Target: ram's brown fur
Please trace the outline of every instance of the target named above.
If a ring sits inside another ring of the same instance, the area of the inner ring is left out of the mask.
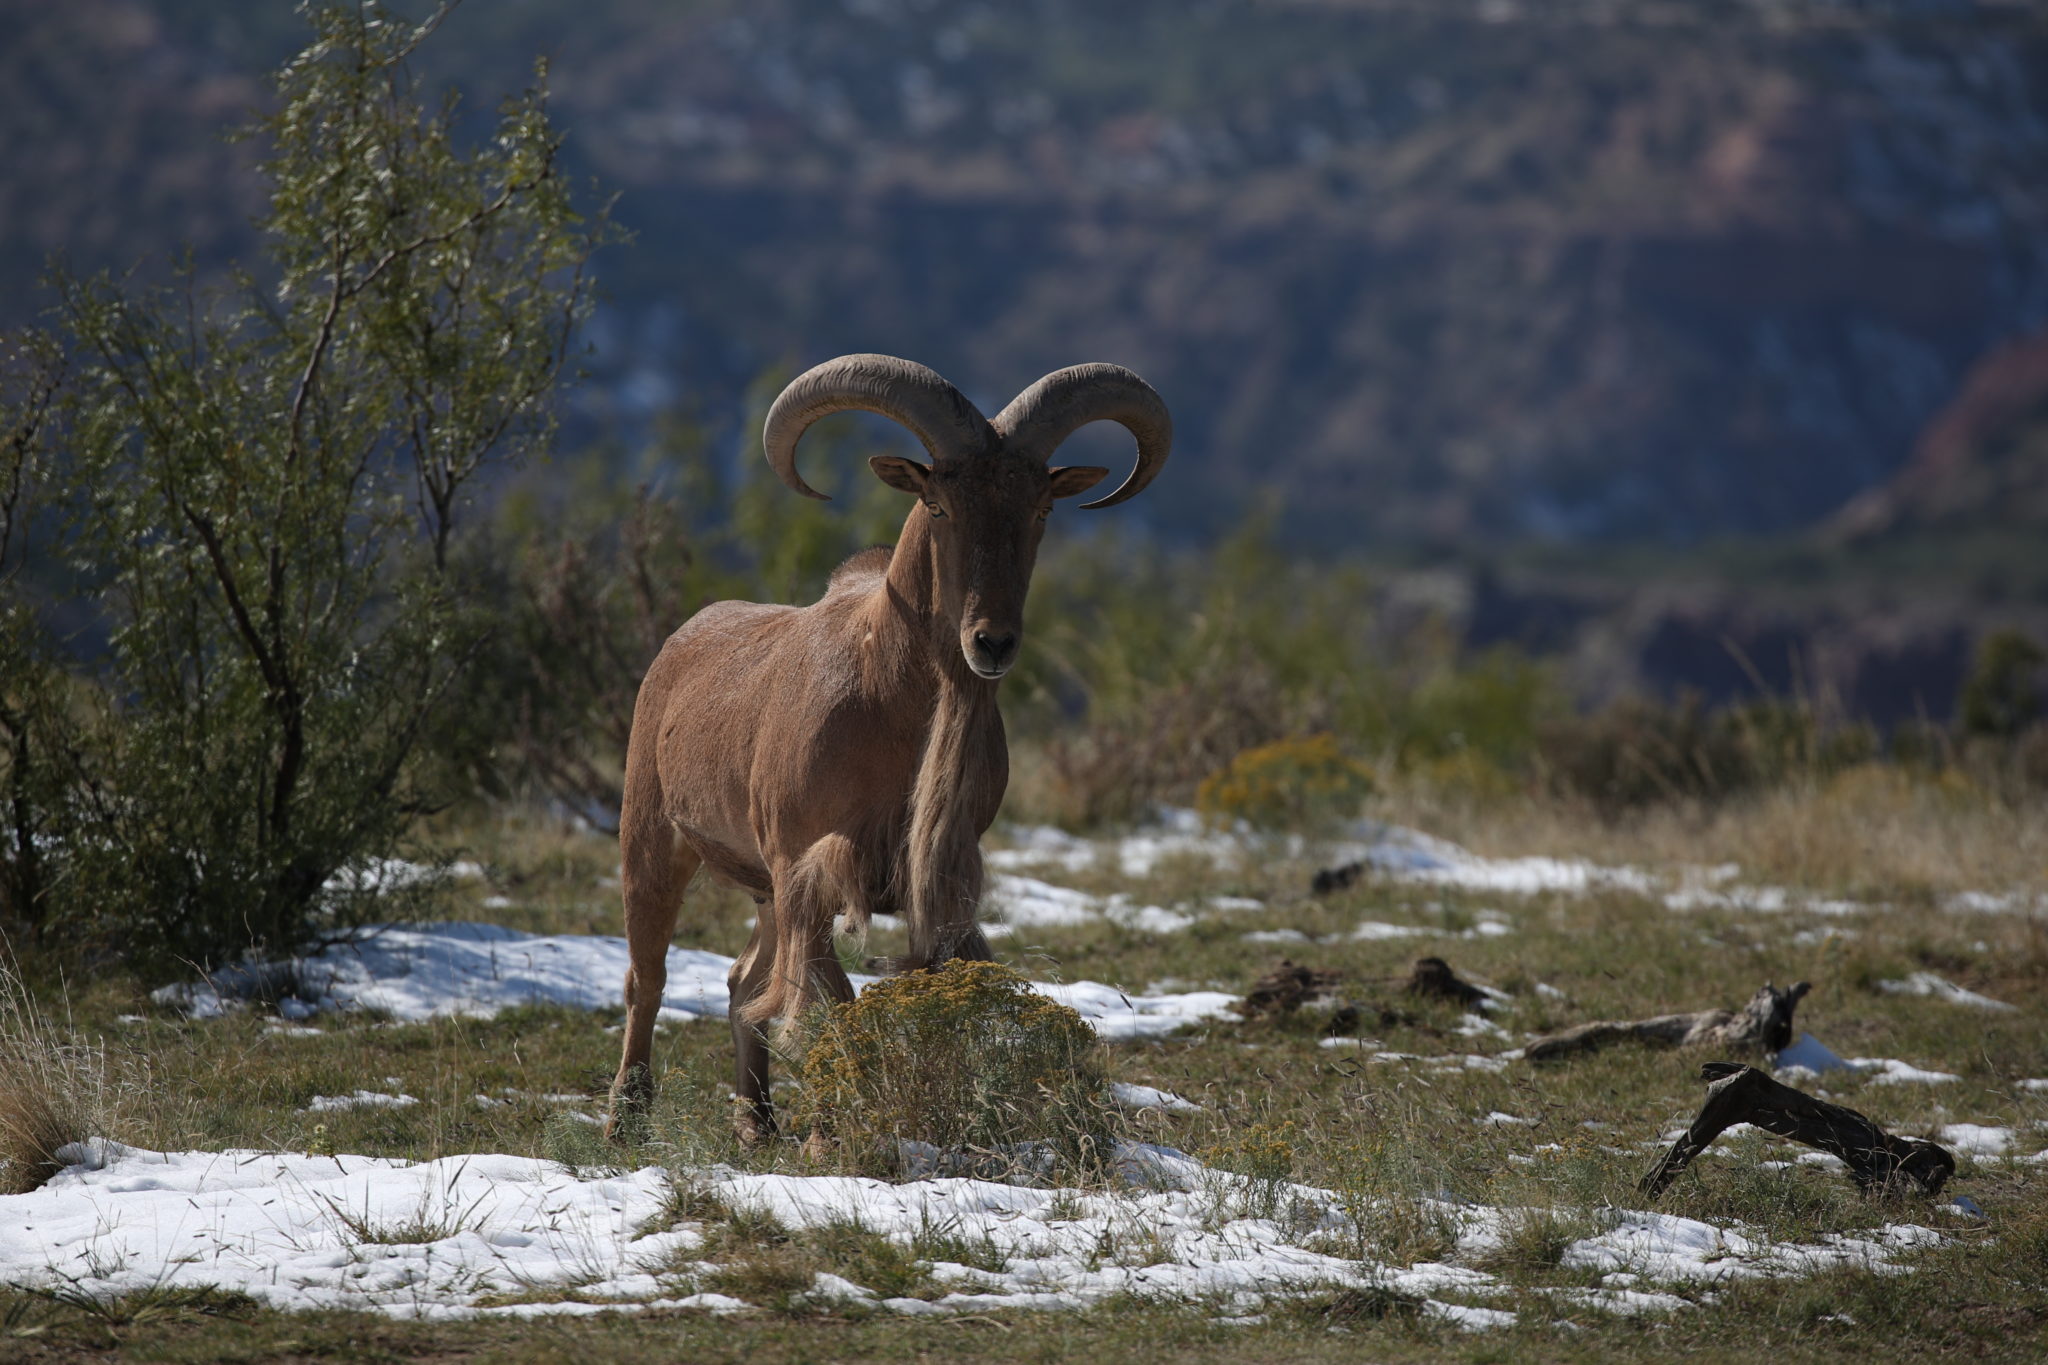
[[[849,1000],[854,992],[831,947],[835,924],[858,932],[876,912],[900,914],[910,927],[909,969],[990,954],[974,918],[983,886],[979,838],[994,818],[1007,784],[1008,756],[995,687],[1016,654],[1026,590],[1050,499],[1084,491],[1108,471],[1048,468],[1050,449],[1079,422],[1110,416],[1139,434],[1139,469],[1101,506],[1136,493],[1164,460],[1171,427],[1156,396],[1129,372],[1096,365],[1048,375],[990,424],[932,372],[884,357],[843,357],[794,381],[769,417],[768,456],[788,483],[809,493],[790,461],[796,438],[815,416],[853,406],[888,412],[920,434],[934,464],[878,457],[872,464],[885,481],[918,495],[896,547],[865,550],[836,569],[821,600],[805,608],[724,601],[702,609],[667,641],[643,679],[628,748],[621,820],[622,886],[630,959],[625,986],[628,1019],[613,1099],[614,1126],[651,1094],[651,1036],[666,976],[665,959],[685,890],[701,867],[752,892],[759,905],[755,930],[729,976],[741,1131],[752,1138],[772,1131],[764,1024],[794,1018],[813,999]]]

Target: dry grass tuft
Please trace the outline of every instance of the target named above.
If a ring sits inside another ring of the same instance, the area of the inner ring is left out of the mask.
[[[1107,1157],[1115,1114],[1105,1091],[1099,1043],[1078,1013],[1032,990],[1022,974],[996,963],[955,961],[935,970],[909,973],[874,984],[853,1002],[831,1007],[798,1062],[811,1118],[844,1144],[843,1151],[857,1163],[894,1167],[899,1141],[921,1142],[1006,1175],[1027,1174],[1044,1155],[1083,1172]]]
[[[0,1193],[23,1193],[37,1188],[63,1166],[56,1155],[64,1146],[101,1135],[111,1096],[104,1050],[67,1037],[41,1013],[11,965],[0,959]]]

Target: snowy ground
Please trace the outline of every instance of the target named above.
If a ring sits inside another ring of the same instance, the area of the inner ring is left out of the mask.
[[[666,1221],[673,1176],[663,1169],[576,1172],[543,1160],[481,1154],[429,1162],[257,1152],[161,1153],[98,1143],[66,1149],[77,1162],[34,1193],[0,1199],[0,1282],[107,1298],[165,1286],[217,1286],[283,1309],[355,1308],[405,1317],[465,1317],[685,1307],[734,1312],[752,1305],[699,1287],[716,1268],[692,1255],[704,1242],[699,1224]],[[1880,1267],[1942,1235],[1921,1225],[1893,1224],[1812,1244],[1774,1244],[1745,1230],[1647,1212],[1609,1212],[1604,1231],[1571,1244],[1563,1263],[1600,1273],[1598,1287],[1516,1291],[1518,1307],[1501,1307],[1511,1289],[1491,1274],[1454,1264],[1379,1265],[1356,1259],[1357,1222],[1376,1215],[1325,1190],[1227,1175],[1163,1147],[1126,1147],[1126,1188],[1082,1193],[949,1178],[894,1184],[853,1177],[750,1174],[719,1167],[689,1175],[726,1206],[767,1212],[796,1232],[847,1221],[910,1247],[931,1227],[978,1248],[982,1269],[940,1261],[931,1274],[951,1291],[932,1299],[882,1299],[868,1288],[822,1273],[812,1291],[816,1298],[915,1315],[1017,1308],[1082,1309],[1116,1294],[1210,1303],[1226,1314],[1254,1315],[1278,1298],[1341,1287],[1380,1287],[1419,1298],[1429,1314],[1475,1329],[1510,1324],[1532,1294],[1618,1314],[1684,1310],[1693,1300],[1669,1291],[1743,1278],[1797,1276],[1840,1265]],[[1496,1246],[1513,1211],[1444,1202],[1436,1210],[1466,1258]]]
[[[545,1004],[590,1009],[620,1009],[628,946],[622,937],[598,935],[533,935],[481,922],[454,922],[381,926],[294,965],[298,992],[279,1001],[279,1012],[289,1019],[307,1019],[326,1009],[370,1009],[404,1023],[451,1015],[483,1016],[520,1005]],[[1079,1011],[1106,1040],[1165,1035],[1186,1024],[1225,1014],[1235,996],[1212,991],[1133,995],[1111,984],[1085,982],[1036,984],[1041,992]],[[726,1016],[728,1004],[726,977],[735,959],[714,952],[671,947],[661,1020],[673,1023]],[[234,1007],[253,984],[236,974],[218,974],[210,984],[177,985],[159,991],[156,998],[204,1018]],[[876,978],[855,977],[862,988]]]
[[[1674,911],[1710,909],[1774,913],[1793,911],[1832,916],[1853,915],[1875,907],[1859,902],[1818,896],[1782,887],[1744,883],[1736,864],[1685,867],[1670,874],[1639,868],[1548,857],[1488,858],[1416,830],[1377,821],[1355,820],[1339,839],[1314,844],[1297,836],[1262,836],[1243,828],[1226,831],[1211,828],[1193,810],[1160,808],[1152,825],[1116,839],[1088,839],[1045,825],[1007,830],[1009,847],[988,853],[989,866],[1007,872],[1073,872],[1106,868],[1127,877],[1144,877],[1169,860],[1196,860],[1224,870],[1275,857],[1310,858],[1325,868],[1358,864],[1365,874],[1397,882],[1508,896],[1581,895],[1614,890],[1648,896]],[[1066,900],[1047,895],[1045,883],[1017,877],[996,879],[991,900],[1017,907],[1010,919],[1017,924],[1066,923],[1090,909],[1114,918],[1120,913],[1157,933],[1186,927],[1201,906],[1163,910],[1066,892]],[[2048,894],[2015,891],[2002,893],[1965,892],[1949,899],[1948,910],[2048,917]],[[1258,908],[1259,902],[1225,898],[1212,908]]]
[[[1651,897],[1676,910],[1708,908],[1770,913],[1793,909],[1835,917],[1863,910],[1857,903],[1805,897],[1778,887],[1743,885],[1735,866],[1684,869],[1674,880],[1633,868],[1547,858],[1488,859],[1417,831],[1376,822],[1356,821],[1345,839],[1311,848],[1303,840],[1210,829],[1192,811],[1164,809],[1153,826],[1119,838],[1087,840],[1046,826],[1008,830],[1009,847],[988,853],[992,873],[983,917],[992,938],[1025,929],[1107,922],[1144,934],[1175,935],[1209,915],[1262,911],[1264,903],[1241,896],[1214,896],[1172,907],[1135,903],[1127,894],[1096,895],[1029,875],[1109,867],[1126,877],[1144,877],[1168,859],[1195,859],[1224,870],[1279,853],[1336,865],[1356,863],[1391,881],[1513,896],[1624,891]],[[279,1013],[296,1020],[328,1008],[375,1009],[401,1021],[456,1014],[489,1014],[508,1006],[544,1002],[591,1009],[619,1007],[627,956],[623,938],[589,935],[535,936],[483,922],[383,926],[294,966],[297,992],[282,999]],[[1085,981],[1040,987],[1083,1013],[1107,1039],[1155,1036],[1226,1011],[1233,997],[1212,991],[1131,993],[1121,986]],[[706,950],[672,948],[663,1017],[671,1022],[725,1015],[728,957]],[[230,971],[207,985],[171,987],[158,997],[203,1017],[258,991],[258,983]],[[2011,1007],[1920,971],[1879,987],[1997,1011]],[[2018,894],[1959,896],[1954,909],[2030,915],[2039,907]],[[1350,932],[1359,939],[1441,936],[1448,931],[1434,926],[1362,920]],[[402,886],[421,879],[424,870],[387,861],[355,876],[365,886]],[[1514,918],[1496,909],[1480,909],[1459,936],[1473,938],[1514,934]],[[1242,937],[1260,943],[1310,942],[1302,930],[1282,926],[1249,931]],[[475,864],[458,863],[451,876],[480,876]],[[877,916],[877,927],[895,927],[892,917]]]
[[[277,1002],[285,1019],[306,1020],[324,1010],[369,1009],[403,1023],[453,1015],[486,1016],[512,1006],[546,1004],[594,1010],[621,1008],[626,940],[606,935],[534,935],[479,921],[378,926],[292,966],[296,991]],[[1544,858],[1487,859],[1414,830],[1359,821],[1348,839],[1324,850],[1333,860],[1359,862],[1394,880],[1521,895],[1619,889],[1660,899],[1669,907],[1780,911],[1796,901],[1782,889],[1739,885],[1737,868],[1688,869],[1676,889],[1639,870]],[[1008,847],[988,854],[990,867],[1080,870],[1111,864],[1127,876],[1143,877],[1168,858],[1199,858],[1223,867],[1274,851],[1261,835],[1210,830],[1193,812],[1167,809],[1153,827],[1118,838],[1089,841],[1046,826],[1011,830]],[[986,918],[995,937],[1025,927],[1084,924],[1096,918],[1146,933],[1175,934],[1204,914],[1262,910],[1263,902],[1222,895],[1176,909],[1134,904],[1124,894],[1101,896],[999,869],[991,877]],[[1164,1036],[1190,1023],[1228,1017],[1238,997],[1218,990],[1126,989],[1118,984],[1034,982],[1039,991],[1075,1009],[1109,1042]],[[729,957],[711,951],[671,947],[661,1019],[671,1023],[726,1016]],[[1957,1076],[1892,1058],[1842,1058],[1807,1034],[1775,1061],[1785,1079],[1860,1072],[1869,1084],[1945,1084]],[[261,983],[231,971],[204,983],[166,987],[156,997],[203,1018],[235,1007]],[[1972,1008],[2008,1013],[2012,1007],[1923,971],[1875,984],[1886,993],[1929,996]],[[1349,935],[1361,940],[1440,936],[1447,930],[1363,919]],[[1462,938],[1512,935],[1513,920],[1498,910],[1479,910]],[[381,885],[406,885],[423,874],[408,864],[383,863],[366,875]],[[1459,1032],[1513,1043],[1513,1035],[1480,1015],[1468,1015]],[[1513,1050],[1462,1059],[1467,1068],[1498,1070],[1521,1054]],[[1242,935],[1260,943],[1309,942],[1297,929],[1268,929]],[[2026,914],[2031,906],[1981,898],[1971,910]],[[1806,900],[1799,907],[1825,916],[1845,913],[1843,902]],[[481,870],[465,862],[453,875],[474,878]],[[1379,1051],[1373,1060],[1398,1060],[1403,1054]],[[1350,1048],[1350,1039],[1329,1039],[1327,1047]],[[877,978],[855,976],[857,989]],[[1285,851],[1301,856],[1300,839]]]
[[[720,1313],[755,1306],[713,1291],[699,1225],[665,1220],[678,1177],[732,1208],[765,1210],[795,1230],[849,1221],[908,1246],[936,1226],[983,1249],[978,1268],[938,1261],[930,1270],[946,1291],[931,1299],[882,1299],[868,1288],[821,1273],[811,1291],[816,1300],[919,1316],[1022,1307],[1080,1309],[1116,1294],[1199,1302],[1248,1321],[1278,1298],[1345,1287],[1377,1287],[1416,1297],[1433,1317],[1477,1330],[1577,1308],[1621,1314],[1683,1311],[1717,1281],[1806,1275],[1841,1264],[1887,1269],[1944,1234],[1907,1221],[1801,1242],[1773,1241],[1751,1228],[1626,1209],[1556,1210],[1599,1230],[1571,1242],[1559,1264],[1587,1273],[1576,1288],[1517,1288],[1475,1267],[1526,1212],[1445,1198],[1424,1204],[1449,1234],[1444,1259],[1397,1267],[1363,1255],[1378,1209],[1314,1187],[1229,1175],[1166,1147],[1127,1146],[1119,1189],[1049,1190],[946,1177],[901,1182],[729,1170],[580,1171],[528,1157],[474,1155],[431,1162],[267,1152],[150,1152],[100,1142],[68,1150],[75,1164],[33,1194],[0,1198],[0,1282],[106,1297],[162,1285],[217,1285],[283,1308],[351,1307],[422,1318],[692,1307]],[[403,1022],[540,1004],[616,1011],[627,957],[623,938],[527,933],[484,922],[388,925],[294,965],[275,1032],[316,1034],[323,1012],[371,1009]],[[1179,935],[1206,917],[1260,915],[1263,902],[1226,895],[1164,906],[1060,885],[1057,878],[1085,872],[1144,879],[1168,860],[1204,859],[1220,870],[1275,852],[1270,840],[1207,830],[1187,812],[1167,812],[1157,826],[1114,840],[1082,840],[1049,828],[1010,831],[1010,847],[991,853],[989,918],[995,933],[1106,922],[1143,935]],[[1846,915],[1868,908],[1744,884],[1732,866],[1664,875],[1553,858],[1487,859],[1406,829],[1362,824],[1316,863],[1357,862],[1389,881],[1509,897],[1625,892],[1671,910]],[[1228,1015],[1237,997],[1225,992],[1078,981],[1036,987],[1078,1010],[1108,1040],[1141,1040]],[[1349,1037],[1323,1040],[1334,1062],[1411,1067],[1419,1078],[1444,1072],[1503,1073],[1521,1062],[1509,1007],[1455,1026],[1467,1051],[1424,1056]],[[1805,1034],[1776,1060],[1781,1077],[1804,1085],[1957,1087],[1958,1075],[1886,1057],[1843,1057]],[[672,1023],[725,1016],[728,957],[708,950],[673,948],[662,1018]],[[1947,1122],[1938,1139],[1980,1161],[2042,1163],[2041,1133],[1996,1124]],[[1515,935],[1521,909],[1469,911],[1461,929],[1363,919],[1340,934],[1348,940]],[[159,992],[159,999],[203,1018],[279,992],[235,973]],[[1990,1019],[2013,1007],[1918,970],[1874,985],[1880,993],[1941,1001]],[[310,1113],[417,1105],[392,1079],[367,1074],[357,1090],[311,1098]],[[1158,1087],[1118,1084],[1115,1098],[1127,1107],[1189,1113],[1202,1107]],[[1482,1105],[1456,1121],[1521,1135],[1533,1120]],[[2048,908],[2028,899],[1982,897],[1952,910],[2026,915]],[[1243,938],[1274,944],[1311,941],[1303,931],[1270,920]],[[372,870],[379,884],[402,885],[413,873],[393,864]],[[1511,1163],[1556,1149],[1533,1134]],[[1786,1161],[1827,1160],[1786,1148]]]

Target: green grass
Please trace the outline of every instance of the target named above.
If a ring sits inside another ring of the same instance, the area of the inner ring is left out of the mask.
[[[680,1314],[406,1325],[364,1315],[281,1315],[238,1300],[87,1305],[45,1296],[0,1296],[0,1356],[38,1361],[94,1350],[122,1359],[389,1358],[798,1360],[859,1357],[1029,1360],[1136,1354],[1189,1359],[1618,1360],[2039,1355],[2048,1323],[2048,1166],[1963,1155],[1951,1189],[1983,1204],[1989,1224],[1967,1227],[1912,1199],[1873,1200],[1834,1172],[1783,1161],[1792,1150],[1757,1133],[1732,1134],[1692,1165],[1656,1207],[1774,1241],[1810,1243],[1900,1220],[1950,1231],[1946,1244],[1911,1257],[1908,1277],[1833,1270],[1811,1278],[1666,1288],[1699,1306],[1676,1314],[1623,1319],[1566,1296],[1599,1278],[1559,1264],[1565,1246],[1600,1229],[1607,1210],[1643,1206],[1634,1184],[1700,1103],[1699,1055],[1620,1046],[1563,1064],[1488,1070],[1438,1063],[1511,1045],[1458,1034],[1459,1010],[1400,996],[1398,982],[1424,953],[1515,995],[1496,1018],[1514,1036],[1597,1018],[1740,1004],[1763,980],[1814,982],[1798,1022],[1844,1056],[1889,1056],[1960,1075],[1951,1086],[1886,1086],[1830,1075],[1824,1089],[1897,1132],[1927,1134],[1955,1121],[2010,1125],[2028,1154],[2047,1142],[2048,1096],[2013,1084],[2048,1071],[2048,955],[2042,925],[2016,916],[1944,913],[1917,895],[1848,916],[1669,909],[1639,894],[1492,896],[1369,880],[1326,899],[1304,891],[1317,859],[1276,857],[1222,870],[1174,861],[1137,880],[1102,866],[1049,879],[1166,906],[1227,894],[1262,898],[1265,910],[1209,912],[1191,932],[1153,937],[1105,925],[1021,930],[996,948],[1032,976],[1241,990],[1281,957],[1345,972],[1344,989],[1374,1022],[1379,1004],[1399,1012],[1363,1050],[1321,1048],[1322,1020],[1222,1021],[1110,1050],[1111,1075],[1194,1099],[1199,1112],[1132,1114],[1129,1131],[1258,1178],[1222,1216],[1296,1217],[1286,1180],[1334,1190],[1362,1217],[1348,1230],[1296,1231],[1330,1255],[1402,1265],[1458,1257],[1456,1202],[1510,1209],[1496,1247],[1461,1258],[1507,1282],[1502,1296],[1468,1302],[1522,1311],[1516,1327],[1471,1335],[1417,1313],[1398,1294],[1313,1293],[1251,1325],[1216,1326],[1219,1305],[1106,1304],[1085,1314],[976,1314],[965,1320],[912,1319],[809,1300],[812,1276],[826,1270],[887,1296],[934,1297],[957,1287],[931,1275],[935,1262],[999,1269],[1000,1254],[944,1225],[900,1242],[850,1223],[795,1234],[756,1210],[727,1207],[693,1174],[711,1163],[812,1174],[795,1142],[743,1151],[729,1132],[729,1031],[716,1022],[663,1028],[656,1046],[661,1089],[639,1147],[603,1150],[566,1111],[599,1109],[616,1059],[618,1013],[535,1008],[421,1025],[322,1015],[317,1036],[288,1035],[253,1014],[193,1022],[149,1006],[135,986],[105,978],[71,994],[72,1023],[151,1077],[119,1139],[159,1148],[271,1147],[430,1159],[473,1151],[525,1154],[581,1165],[665,1165],[677,1174],[666,1221],[700,1226],[706,1243],[672,1268],[696,1287],[745,1298],[757,1312],[731,1321]],[[447,912],[547,931],[615,931],[614,854],[601,839],[508,824],[464,840],[489,875],[447,889]],[[742,944],[750,904],[716,892],[686,908],[680,941],[730,953]],[[1876,990],[1876,982],[1922,968],[2019,1006],[1999,1015]],[[304,1113],[312,1095],[398,1089],[421,1099],[412,1108]],[[1102,1265],[1144,1265],[1162,1255],[1141,1226],[1117,1224],[1098,1250]],[[417,1218],[362,1227],[361,1242],[423,1240],[463,1211],[423,1208]],[[1349,938],[1366,918],[1438,931],[1405,940]],[[1245,931],[1286,926],[1314,935],[1313,943],[1247,945]],[[1484,913],[1506,916],[1511,934],[1463,938]],[[869,952],[900,951],[893,934],[876,931]],[[1373,1062],[1373,1051],[1419,1054],[1421,1061]],[[1530,1122],[1490,1127],[1495,1110]]]

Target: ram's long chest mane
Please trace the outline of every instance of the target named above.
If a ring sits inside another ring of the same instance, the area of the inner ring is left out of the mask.
[[[990,826],[1010,778],[1010,755],[993,686],[968,675],[958,662],[948,626],[934,617],[928,584],[904,572],[919,565],[897,562],[897,555],[922,555],[923,544],[904,544],[892,552],[884,545],[855,555],[833,572],[823,606],[836,606],[860,636],[857,679],[847,679],[897,713],[927,717],[906,799],[889,811],[889,897],[909,919],[912,957],[928,960],[972,921],[981,896],[981,832]]]

